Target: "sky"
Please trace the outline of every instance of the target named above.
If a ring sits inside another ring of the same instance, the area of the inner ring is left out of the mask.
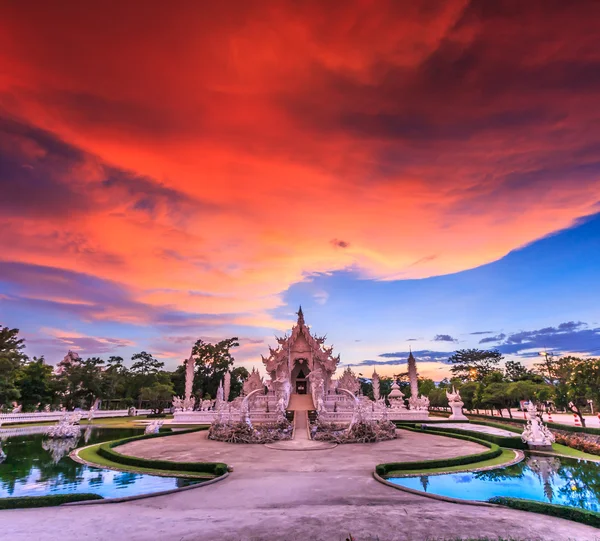
[[[143,2],[77,2],[2,2],[0,17],[0,324],[21,329],[29,355],[43,355],[54,365],[71,349],[86,357],[152,352],[172,369],[186,357],[196,339],[214,341],[233,336],[241,338],[235,358],[246,367],[261,366],[260,358],[294,322],[301,303],[307,322],[358,372],[396,373],[412,347],[422,375],[439,380],[448,374],[447,356],[460,347],[496,347],[508,357],[532,364],[544,348],[557,354],[600,355],[600,81],[600,3],[593,1],[343,1]]]

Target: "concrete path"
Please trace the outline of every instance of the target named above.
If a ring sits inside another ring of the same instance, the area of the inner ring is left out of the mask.
[[[272,449],[297,451],[302,450],[321,450],[334,448],[337,444],[333,443],[314,441],[310,438],[308,424],[308,418],[307,411],[297,410],[294,416],[294,435],[292,440],[281,441],[270,444],[266,444],[266,447]]]
[[[302,451],[288,453],[256,445],[232,445],[208,440],[204,432],[133,442],[120,449],[126,454],[159,458],[189,460],[223,460],[234,467],[234,472],[222,482],[193,490],[126,503],[7,511],[0,511],[1,537],[11,541],[214,541],[313,541],[344,541],[350,532],[356,541],[423,541],[431,539],[489,536],[541,541],[600,541],[598,530],[568,521],[513,510],[446,503],[403,492],[376,482],[371,474],[375,464],[385,461],[412,460],[452,456],[482,451],[482,447],[474,443],[399,430],[399,440],[373,444],[350,444],[323,451]]]

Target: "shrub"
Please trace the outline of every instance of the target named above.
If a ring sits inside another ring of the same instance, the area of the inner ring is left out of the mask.
[[[577,435],[555,433],[556,443],[564,445],[587,453],[596,455],[600,455],[600,445],[596,443],[587,440]]]
[[[489,502],[510,507],[515,509],[539,513],[547,515],[566,519],[592,526],[600,529],[600,513],[564,506],[542,502],[505,497],[495,497],[488,500]]]
[[[0,509],[5,509],[28,508],[39,507],[56,506],[71,502],[93,500],[100,500],[104,498],[98,494],[84,493],[78,494],[62,494],[42,496],[14,497],[0,498]]]

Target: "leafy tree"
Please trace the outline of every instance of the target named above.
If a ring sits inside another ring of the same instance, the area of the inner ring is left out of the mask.
[[[460,386],[460,389],[459,389],[461,397],[464,403],[464,408],[470,411],[478,407],[476,400],[476,396],[481,384],[473,381],[474,382],[468,382]]]
[[[144,401],[149,401],[153,414],[162,414],[166,406],[172,399],[174,392],[173,387],[171,383],[162,383],[156,382],[151,386],[142,388],[140,392],[140,399]]]
[[[20,393],[17,384],[17,379],[21,363],[26,360],[26,356],[22,351],[24,348],[24,340],[18,337],[19,330],[0,326],[0,407],[3,404],[7,406],[12,402],[20,399]]]
[[[447,360],[452,364],[451,371],[453,375],[459,378],[463,381],[481,381],[493,371],[496,370],[499,364],[503,359],[502,354],[497,350],[463,349],[456,352]]]
[[[512,399],[509,393],[509,383],[491,383],[485,386],[481,395],[481,402],[493,409],[497,409],[502,417],[502,409],[508,409],[509,417],[512,418],[512,413],[510,409],[512,403]]]
[[[418,390],[419,394],[424,396],[428,396],[432,390],[436,389],[436,385],[432,379],[425,378],[421,379],[418,379]]]
[[[507,379],[514,382],[526,379],[528,375],[529,371],[521,362],[509,360],[505,362],[505,375]]]
[[[201,396],[209,395],[212,397],[216,396],[218,387],[226,372],[231,370],[234,363],[234,359],[230,352],[231,348],[239,346],[238,337],[223,340],[215,344],[208,343],[198,338],[191,352],[196,357],[196,370],[194,380],[194,394]],[[233,392],[240,384],[238,380],[234,384],[233,370],[231,388]],[[242,374],[238,372],[235,377],[237,378]]]
[[[585,426],[585,420],[582,414],[582,409],[588,405],[588,400],[593,400],[596,405],[600,404],[600,359],[583,359],[568,357],[569,367],[570,368],[568,378],[566,382],[568,405],[571,410],[578,415],[583,426]]]
[[[21,401],[25,410],[33,409],[38,403],[42,406],[53,402],[54,394],[52,367],[45,363],[44,356],[38,358],[34,357],[33,360],[26,360],[18,373],[17,384],[21,397]]]
[[[230,393],[229,400],[233,400],[242,394],[243,385],[249,376],[250,375],[247,369],[244,366],[234,367],[231,371],[231,378]]]
[[[131,372],[145,376],[158,373],[164,366],[164,362],[159,361],[150,354],[144,351],[133,355],[132,358],[133,363],[131,367]]]

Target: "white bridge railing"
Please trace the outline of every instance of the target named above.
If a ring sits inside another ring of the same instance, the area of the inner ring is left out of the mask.
[[[61,420],[66,413],[73,413],[67,412],[56,411],[54,412],[17,413],[0,414],[0,424],[29,423],[49,422]],[[121,410],[96,410],[93,415],[94,419],[116,417],[124,417],[129,415],[129,410],[125,409]],[[152,412],[148,409],[136,410],[136,415],[146,415]],[[83,410],[77,413],[81,413],[83,419],[87,419],[90,412]]]

